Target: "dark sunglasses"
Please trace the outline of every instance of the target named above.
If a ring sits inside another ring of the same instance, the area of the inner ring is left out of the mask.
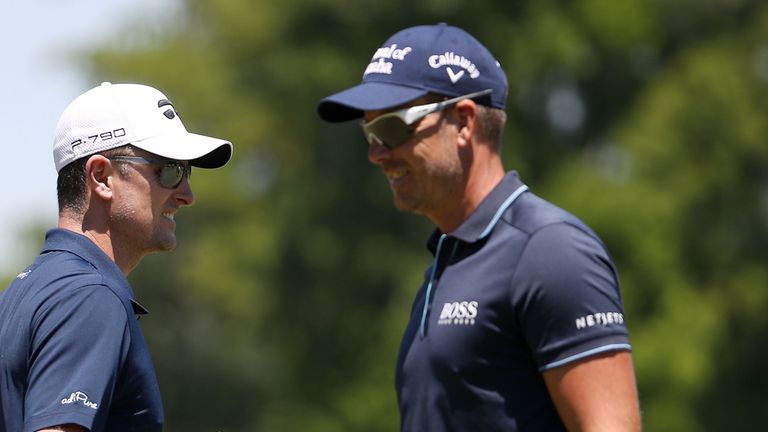
[[[110,160],[141,164],[159,165],[161,168],[157,174],[160,185],[165,188],[170,189],[175,189],[180,185],[185,175],[189,178],[191,177],[192,166],[187,162],[165,159],[154,159],[137,156],[114,156],[107,158]]]
[[[471,99],[490,94],[493,89],[488,89],[449,99],[439,102],[422,105],[414,106],[384,114],[377,117],[369,122],[362,121],[361,126],[367,141],[371,145],[375,142],[380,143],[390,149],[397,147],[410,137],[413,133],[415,128],[415,123],[431,113],[440,111],[462,100]]]

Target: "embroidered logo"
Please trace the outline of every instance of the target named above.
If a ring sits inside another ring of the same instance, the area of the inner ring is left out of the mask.
[[[616,312],[600,312],[576,318],[575,322],[576,328],[579,330],[590,327],[599,326],[597,325],[606,326],[616,324],[620,325],[624,323],[624,317],[622,313]]]
[[[460,302],[455,302],[445,303],[440,314],[438,321],[438,325],[474,325],[478,312],[478,301],[462,301]]]
[[[371,62],[366,69],[363,76],[365,76],[371,73],[375,73],[391,75],[392,74],[393,62],[389,60],[404,61],[406,56],[412,51],[411,47],[398,48],[397,44],[393,44],[389,46],[379,48],[372,57]]]
[[[480,71],[470,59],[452,52],[447,52],[437,55],[433,55],[428,58],[428,65],[434,69],[437,69],[446,66],[446,71],[452,83],[455,84],[466,74],[473,79],[477,79],[480,75]],[[452,66],[460,68],[457,72],[449,66]]]
[[[163,115],[170,120],[175,119],[173,118],[178,117],[178,115],[175,111],[175,107],[173,105],[169,100],[165,99],[162,99],[158,101],[158,108],[162,108],[166,106],[170,106],[170,108],[168,108],[163,111]]]
[[[83,392],[77,391],[78,392],[71,393],[70,397],[62,399],[61,403],[62,405],[82,403],[85,406],[95,410],[98,408],[98,404],[95,403],[88,400],[88,396]]]
[[[450,81],[455,84],[465,73],[465,71],[461,69],[458,73],[454,73],[452,69],[449,67],[447,67],[446,70],[448,73]]]
[[[27,277],[32,271],[33,270],[29,269],[17,275],[18,280],[19,279],[23,279]]]

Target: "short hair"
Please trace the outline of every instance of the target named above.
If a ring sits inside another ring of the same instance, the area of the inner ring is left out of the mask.
[[[488,143],[496,153],[501,152],[501,142],[503,130],[506,122],[506,114],[504,110],[477,104],[478,112],[476,119],[475,134],[482,141]]]
[[[85,179],[85,169],[87,158],[83,157],[72,162],[63,167],[58,173],[57,184],[58,208],[60,214],[65,210],[70,210],[81,214],[85,209],[86,184]]]
[[[57,184],[58,209],[60,214],[65,211],[70,211],[80,214],[84,213],[87,205],[86,200],[87,193],[86,170],[86,164],[90,156],[77,159],[63,167],[58,173]],[[107,157],[133,155],[132,148],[129,144],[124,146],[118,147],[98,154]],[[122,164],[120,164],[118,170],[121,176],[127,175],[127,168]]]
[[[500,153],[502,135],[506,122],[507,117],[504,110],[476,103],[477,109],[477,113],[475,127],[475,135],[479,140],[488,144],[495,152]],[[450,97],[434,93],[430,93],[427,97],[428,103],[438,102],[446,100]]]

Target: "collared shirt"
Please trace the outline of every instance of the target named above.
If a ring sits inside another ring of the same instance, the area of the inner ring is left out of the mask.
[[[91,241],[82,235],[62,229],[52,229],[46,235],[46,241],[41,253],[32,265],[17,276],[7,290],[0,294],[0,431],[15,432],[35,431],[50,426],[72,423],[81,425],[92,431],[161,431],[163,414],[158,384],[148,349],[137,322],[137,315],[147,313],[135,300],[130,285],[116,264]]]
[[[618,276],[604,245],[592,231],[574,216],[531,193],[514,172],[510,172],[461,226],[449,235],[435,230],[428,245],[435,256],[415,299],[411,318],[402,341],[396,369],[396,385],[403,432],[455,431],[565,431],[540,373],[603,352],[630,349],[618,284]]]

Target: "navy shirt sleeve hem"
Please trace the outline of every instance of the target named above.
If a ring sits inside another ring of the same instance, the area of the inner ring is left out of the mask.
[[[44,415],[30,419],[25,425],[24,432],[35,432],[39,430],[55,426],[69,424],[76,424],[92,431],[93,417],[84,414],[73,412],[68,413],[57,413]]]
[[[599,340],[600,344],[596,346],[583,347],[579,350],[572,350],[550,361],[539,367],[540,372],[560,367],[600,354],[616,351],[631,351],[631,345],[627,342],[626,337],[618,337],[606,338]]]

